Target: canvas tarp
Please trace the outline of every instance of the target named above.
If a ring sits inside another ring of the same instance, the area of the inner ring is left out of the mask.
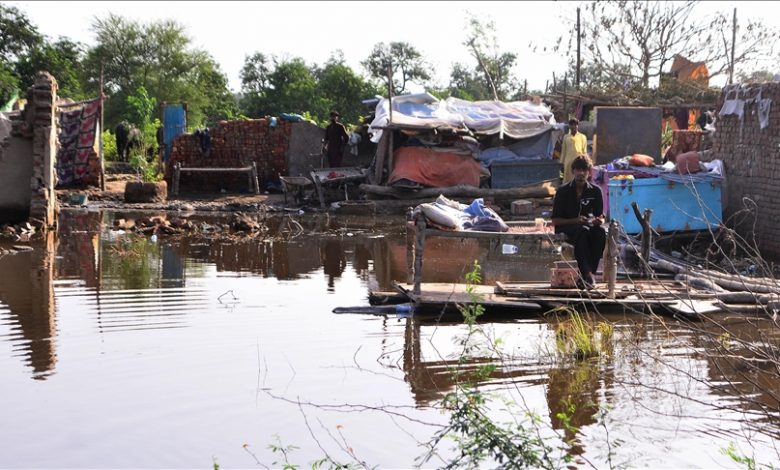
[[[387,184],[391,184],[402,179],[407,179],[426,186],[435,187],[446,187],[464,185],[479,187],[480,173],[480,165],[472,156],[455,153],[437,151],[430,148],[420,147],[401,147],[394,152],[394,167]]]
[[[551,129],[556,122],[549,108],[543,104],[535,104],[529,101],[504,102],[498,101],[480,101],[472,102],[450,97],[442,101],[427,93],[397,96],[392,99],[393,112],[390,120],[390,102],[383,98],[377,105],[375,117],[369,129],[372,134],[371,142],[379,143],[384,127],[391,126],[403,128],[468,130],[485,135],[500,134],[515,139],[522,139],[535,136]]]

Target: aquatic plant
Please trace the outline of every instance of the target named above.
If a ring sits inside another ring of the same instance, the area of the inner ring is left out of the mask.
[[[555,342],[558,353],[564,356],[584,359],[597,356],[601,353],[609,350],[609,346],[613,335],[613,326],[605,322],[596,322],[589,318],[582,315],[571,307],[561,306],[547,313],[552,315],[565,314],[569,317],[558,321],[555,327]]]

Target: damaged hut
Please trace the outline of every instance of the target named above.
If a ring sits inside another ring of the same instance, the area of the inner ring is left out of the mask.
[[[491,190],[508,189],[559,178],[559,165],[552,157],[557,132],[561,132],[549,108],[540,102],[526,101],[511,102],[489,101],[472,102],[454,98],[440,100],[427,93],[382,99],[377,105],[375,118],[370,127],[373,142],[378,144],[376,161],[371,179],[373,185],[364,185],[363,189],[371,196],[403,197],[413,191],[435,188],[452,197],[489,196]]]

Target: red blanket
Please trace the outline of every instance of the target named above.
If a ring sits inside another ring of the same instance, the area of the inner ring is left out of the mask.
[[[435,151],[424,147],[401,147],[394,152],[394,167],[387,183],[391,184],[401,179],[407,179],[431,187],[446,187],[460,185],[479,187],[480,175],[480,164],[471,156],[467,156],[451,153]]]

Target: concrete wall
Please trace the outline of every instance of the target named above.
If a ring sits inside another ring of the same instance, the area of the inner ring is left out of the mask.
[[[54,169],[56,154],[57,125],[55,121],[57,82],[50,74],[41,71],[36,78],[33,86],[27,91],[27,105],[20,115],[12,115],[10,136],[5,139],[0,138],[1,155],[0,162],[0,223],[18,223],[28,219],[37,226],[53,226],[56,222],[57,202],[54,187],[56,180]]]
[[[31,196],[32,196],[31,184],[32,170],[32,140],[9,136],[8,144],[0,156],[0,196],[0,224],[13,223],[25,220],[29,217]]]
[[[762,253],[774,257],[780,256],[780,179],[780,83],[771,83],[739,86],[739,97],[744,100],[744,113],[742,119],[735,115],[719,115],[715,125],[717,131],[713,134],[711,159],[721,159],[725,165],[727,197],[724,201],[724,219],[727,225],[736,229],[742,237],[752,240],[754,236]],[[770,99],[771,103],[767,126],[761,130],[757,100],[760,91],[761,99]],[[720,111],[726,95],[725,90],[716,109]]]
[[[324,130],[313,124],[306,122],[299,122],[292,125],[288,152],[287,156],[288,166],[288,174],[291,176],[308,176],[310,171],[310,167],[319,168],[327,165],[327,160],[322,160],[321,155],[321,142],[324,137]]]

